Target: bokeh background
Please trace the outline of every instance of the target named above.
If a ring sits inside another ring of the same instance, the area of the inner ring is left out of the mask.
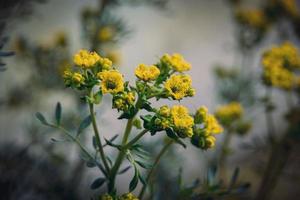
[[[52,142],[51,138],[60,138],[59,133],[51,131],[41,126],[34,117],[35,113],[41,111],[48,117],[52,117],[57,101],[61,102],[64,112],[71,116],[71,128],[87,112],[86,108],[78,106],[78,101],[70,90],[65,88],[62,82],[48,83],[44,84],[53,74],[37,70],[36,66],[45,64],[36,61],[38,56],[45,56],[44,60],[51,60],[46,54],[61,56],[66,54],[70,57],[80,49],[90,47],[82,30],[82,13],[85,8],[96,8],[100,5],[98,0],[48,0],[44,2],[32,2],[30,14],[25,17],[12,17],[24,9],[23,4],[17,3],[14,7],[11,17],[7,19],[4,35],[10,36],[5,48],[17,52],[14,56],[5,59],[7,70],[0,73],[0,153],[0,173],[1,191],[6,191],[3,199],[88,199],[96,192],[89,189],[92,179],[100,172],[85,167],[80,160],[76,146],[69,144]],[[128,32],[121,41],[115,44],[119,63],[117,66],[124,75],[126,80],[135,81],[134,70],[139,63],[154,64],[165,53],[180,53],[192,64],[191,75],[196,92],[195,97],[185,99],[180,102],[193,110],[204,104],[213,112],[222,102],[219,97],[214,72],[215,67],[220,65],[226,68],[239,65],[241,56],[236,37],[236,23],[231,5],[228,1],[214,0],[169,0],[165,6],[144,4],[135,5],[135,3],[116,6],[112,10],[112,15],[123,21]],[[262,175],[262,170],[269,150],[263,147],[258,150],[243,148],[248,144],[263,138],[267,131],[263,107],[255,106],[246,110],[247,118],[252,124],[252,128],[246,136],[233,138],[230,144],[232,152],[227,160],[228,172],[232,173],[236,167],[240,167],[240,180],[251,183],[250,196],[255,193]],[[200,151],[192,146],[187,149],[176,148],[177,157],[170,175],[175,176],[182,167],[184,180],[189,184],[195,177],[206,178],[210,162],[217,151]],[[286,175],[281,178],[273,194],[272,199],[291,199],[300,195],[298,190],[300,175],[298,171],[300,161],[299,152],[289,157],[294,161],[284,169]],[[118,112],[111,109],[110,97],[105,97],[104,102],[96,108],[98,121],[103,137],[108,138],[117,133],[121,133],[125,126],[125,120],[117,120]],[[247,67],[257,74],[254,86],[257,96],[264,95],[264,87],[259,81],[259,75],[261,71],[260,56],[264,50],[277,42],[278,31],[274,28],[270,30],[264,40],[258,44],[251,53],[251,59]],[[273,98],[277,108],[274,118],[278,134],[286,129],[287,125],[282,116],[288,108],[280,92],[275,91]],[[119,177],[117,185],[122,191],[126,191],[132,172]],[[67,51],[53,47],[62,32],[67,42]],[[245,1],[245,5],[257,8],[263,1]],[[27,43],[32,52],[28,53],[26,49],[20,48],[20,38]],[[157,140],[147,135],[145,142],[151,144]],[[45,55],[40,55],[36,52],[38,48],[45,50]],[[174,104],[166,100],[153,105]],[[91,146],[91,137],[85,137],[87,146]],[[293,44],[298,45],[298,38],[293,36]],[[217,136],[218,143],[222,142],[222,134]],[[51,191],[46,185],[55,185]],[[80,171],[80,177],[73,176]],[[53,62],[53,70],[58,69]],[[289,30],[293,28],[285,26]]]

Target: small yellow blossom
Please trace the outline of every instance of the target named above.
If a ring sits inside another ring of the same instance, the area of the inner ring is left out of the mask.
[[[236,102],[234,102],[218,107],[215,114],[218,119],[219,119],[221,123],[225,125],[229,125],[234,121],[241,118],[243,114],[243,108],[240,103]]]
[[[198,108],[195,115],[194,120],[195,118],[195,123],[201,123],[205,121],[207,117],[208,113],[208,111],[207,107],[203,106],[202,106]]]
[[[121,57],[121,53],[119,51],[111,50],[112,51],[107,51],[106,57],[112,61],[112,63],[114,63],[116,65],[120,64],[122,59]]]
[[[190,116],[187,108],[183,106],[179,105],[174,105],[171,110],[171,114],[174,125],[175,129],[174,127],[175,132],[177,132],[180,137],[192,137],[193,135],[193,129],[194,121],[193,117]]]
[[[68,79],[72,77],[73,73],[69,70],[71,69],[68,69],[63,72],[63,77],[64,79]]]
[[[104,26],[106,27],[101,28],[98,33],[98,37],[99,41],[106,42],[112,40],[113,37],[115,33],[115,31],[112,27],[108,26]]]
[[[182,99],[184,97],[189,96],[191,95],[192,85],[191,87],[192,81],[189,75],[180,74],[178,75],[173,75],[166,81],[165,86],[164,84],[166,90],[169,94],[171,96],[175,99],[178,100]],[[193,94],[195,93],[193,92],[192,92]]]
[[[108,93],[110,93],[115,94],[124,90],[124,86],[123,77],[121,73],[120,73],[116,70],[113,70],[109,71],[104,71],[97,74],[98,78],[101,79],[101,87],[103,94]]]
[[[160,107],[159,111],[158,111],[161,116],[165,117],[169,117],[171,113],[171,109],[166,105],[165,105],[161,107]]]
[[[78,84],[82,84],[83,83],[85,79],[83,78],[85,77],[81,76],[83,75],[77,72],[75,72],[74,74],[73,72],[72,78],[73,82],[77,83]]]
[[[176,71],[180,72],[187,71],[191,69],[191,64],[186,61],[183,57],[183,56],[177,53],[172,54],[174,55],[165,54],[161,59],[161,62],[165,63],[169,65]]]
[[[223,128],[219,123],[217,119],[216,119],[214,115],[210,114],[209,114],[205,117],[205,121],[204,121],[206,129],[205,130],[206,135],[214,134],[218,134],[223,132]]]
[[[113,200],[113,197],[108,194],[103,194],[105,195],[102,195],[100,200]]]
[[[216,138],[215,137],[210,135],[211,136],[206,137],[205,140],[205,144],[206,148],[213,148],[215,146]]]
[[[120,198],[120,200],[139,200],[136,196],[131,193],[125,193],[127,194],[123,194]]]
[[[74,55],[74,63],[79,66],[84,68],[88,68],[92,67],[98,62],[102,59],[101,58],[96,52],[89,52],[86,50],[80,50],[79,52]]]
[[[106,58],[101,58],[99,61],[99,62],[101,65],[103,70],[109,70],[112,66],[112,61],[110,59]]]
[[[135,70],[135,74],[137,77],[138,78],[144,81],[152,81],[156,79],[159,76],[160,72],[160,71],[156,66],[152,65],[148,66],[144,64],[140,64]]]

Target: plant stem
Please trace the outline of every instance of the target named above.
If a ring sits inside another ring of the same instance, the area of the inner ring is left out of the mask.
[[[149,131],[146,129],[142,131],[134,138],[124,146],[124,149],[128,149],[134,144]]]
[[[161,150],[157,156],[152,167],[149,172],[145,181],[146,181],[146,184],[144,184],[141,190],[139,195],[139,199],[142,199],[146,189],[148,183],[151,178],[153,173],[161,158],[171,145],[172,143],[173,145],[173,140],[170,140],[169,142],[165,144],[165,145]]]
[[[227,180],[226,177],[226,171],[225,164],[228,153],[228,147],[230,143],[232,134],[229,130],[227,133],[228,134],[225,134],[223,143],[220,154],[219,161],[219,167],[220,171],[219,175],[220,179]]]
[[[108,189],[110,194],[112,194],[115,190],[115,182],[116,176],[118,172],[120,166],[125,156],[126,152],[125,148],[124,150],[123,148],[119,153],[115,162],[115,163],[112,168],[109,174],[109,180],[110,178],[108,185]],[[130,134],[133,124],[133,119],[135,118],[130,118],[132,119],[128,119],[124,134],[124,136],[122,140],[122,146],[125,146],[127,143],[128,138]]]
[[[275,186],[282,172],[282,170],[286,164],[290,154],[291,150],[288,139],[288,134],[285,134],[281,140],[273,145],[271,150],[271,154],[268,161],[267,166],[264,172],[264,175],[257,192],[255,200],[267,200],[271,198],[271,193]]]
[[[95,135],[96,142],[99,149],[101,159],[104,165],[106,171],[109,175],[109,166],[107,162],[106,158],[101,141],[99,132],[98,130],[96,121],[94,111],[94,107],[92,103],[89,103],[89,108],[92,121],[92,123]]]
[[[75,137],[70,134],[67,130],[60,126],[55,126],[53,125],[51,126],[60,130],[70,138],[76,143],[84,154],[92,160],[95,160],[93,156],[84,148],[78,139],[78,138]],[[104,168],[100,165],[97,165],[101,172],[107,177],[107,173]]]

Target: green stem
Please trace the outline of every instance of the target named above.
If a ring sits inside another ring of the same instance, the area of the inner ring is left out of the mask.
[[[147,185],[152,176],[153,173],[161,158],[165,153],[171,145],[172,143],[173,145],[173,140],[170,140],[169,142],[165,144],[165,145],[161,150],[157,156],[152,167],[149,172],[145,181],[146,181],[146,184],[144,184],[141,190],[139,195],[139,199],[142,199],[146,190]]]
[[[106,172],[109,173],[109,166],[107,162],[106,158],[101,141],[99,132],[98,130],[96,121],[94,111],[94,107],[92,103],[89,103],[90,115],[91,115],[92,123],[95,135],[96,143],[99,149],[101,159],[104,165]]]
[[[114,193],[115,189],[115,182],[116,176],[118,172],[120,166],[125,156],[126,152],[125,148],[124,150],[123,148],[119,153],[115,162],[115,163],[111,169],[110,173],[109,174],[110,179],[108,185],[108,189],[110,194]],[[125,146],[127,143],[128,138],[130,134],[133,124],[133,119],[135,118],[130,118],[132,119],[128,119],[124,134],[124,136],[122,140],[122,146]]]
[[[142,131],[134,138],[124,146],[124,149],[128,149],[137,142],[140,138],[144,136],[148,131],[147,129],[146,129]]]
[[[95,161],[94,157],[84,148],[78,139],[78,138],[75,137],[65,129],[63,127],[59,126],[53,126],[55,125],[51,126],[58,129],[68,136],[68,138],[71,138],[73,142],[75,142],[79,147],[84,154],[90,159]],[[104,168],[100,165],[98,165],[99,168],[102,173],[107,177],[107,174]]]
[[[219,161],[219,167],[220,171],[219,176],[220,178],[226,180],[226,171],[225,164],[228,153],[228,147],[230,143],[232,134],[229,130],[226,135],[225,133],[225,136],[220,154]]]

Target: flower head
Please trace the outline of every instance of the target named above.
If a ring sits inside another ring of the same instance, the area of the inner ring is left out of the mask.
[[[113,197],[108,194],[105,194],[101,196],[100,200],[113,200]]]
[[[166,63],[166,64],[171,66],[173,70],[180,72],[187,71],[191,69],[191,64],[186,61],[185,60],[182,55],[178,54],[179,53],[175,53],[172,55],[166,54],[161,58],[161,62]]]
[[[237,20],[241,23],[258,29],[265,30],[268,26],[268,20],[263,11],[258,9],[245,9],[239,8],[236,13]]]
[[[160,72],[160,71],[156,66],[152,65],[148,66],[144,64],[140,64],[135,70],[135,74],[137,77],[138,78],[144,81],[152,81],[156,79],[159,76]]]
[[[101,58],[99,61],[100,65],[101,63],[102,69],[103,70],[109,70],[112,66],[112,61],[110,59],[106,58]]]
[[[204,124],[205,122],[205,134],[208,135],[214,134],[218,134],[222,132],[223,132],[223,128],[222,127],[217,120],[214,115],[210,114],[208,114],[205,119]]]
[[[243,108],[240,103],[236,102],[234,102],[218,107],[215,113],[216,117],[219,119],[222,124],[226,125],[230,125],[232,122],[241,118],[243,114]]]
[[[97,75],[100,80],[101,78],[101,87],[103,94],[108,93],[115,94],[124,90],[124,86],[123,77],[121,73],[120,73],[116,70],[109,70],[111,71],[107,71],[99,72]]]
[[[174,125],[174,129],[177,134],[181,137],[192,137],[193,135],[193,129],[194,121],[193,117],[190,116],[187,108],[183,106],[179,105],[176,105],[171,108],[171,114]]]
[[[205,121],[207,117],[208,113],[208,111],[207,107],[203,106],[202,106],[198,108],[195,115],[194,120],[195,118],[195,123],[199,123],[199,124]]]
[[[101,57],[95,52],[89,52],[86,50],[80,50],[79,52],[74,55],[74,63],[80,67],[85,68],[90,68],[94,66],[97,62],[101,60]]]
[[[120,200],[139,200],[136,196],[131,193],[125,193],[127,194],[123,194],[120,198]]]
[[[194,91],[191,92],[193,89],[191,85],[192,83],[190,76],[182,74],[178,74],[180,75],[173,75],[166,81],[165,86],[166,91],[168,92],[171,97],[177,100],[179,100],[183,98],[184,97],[194,95]]]

